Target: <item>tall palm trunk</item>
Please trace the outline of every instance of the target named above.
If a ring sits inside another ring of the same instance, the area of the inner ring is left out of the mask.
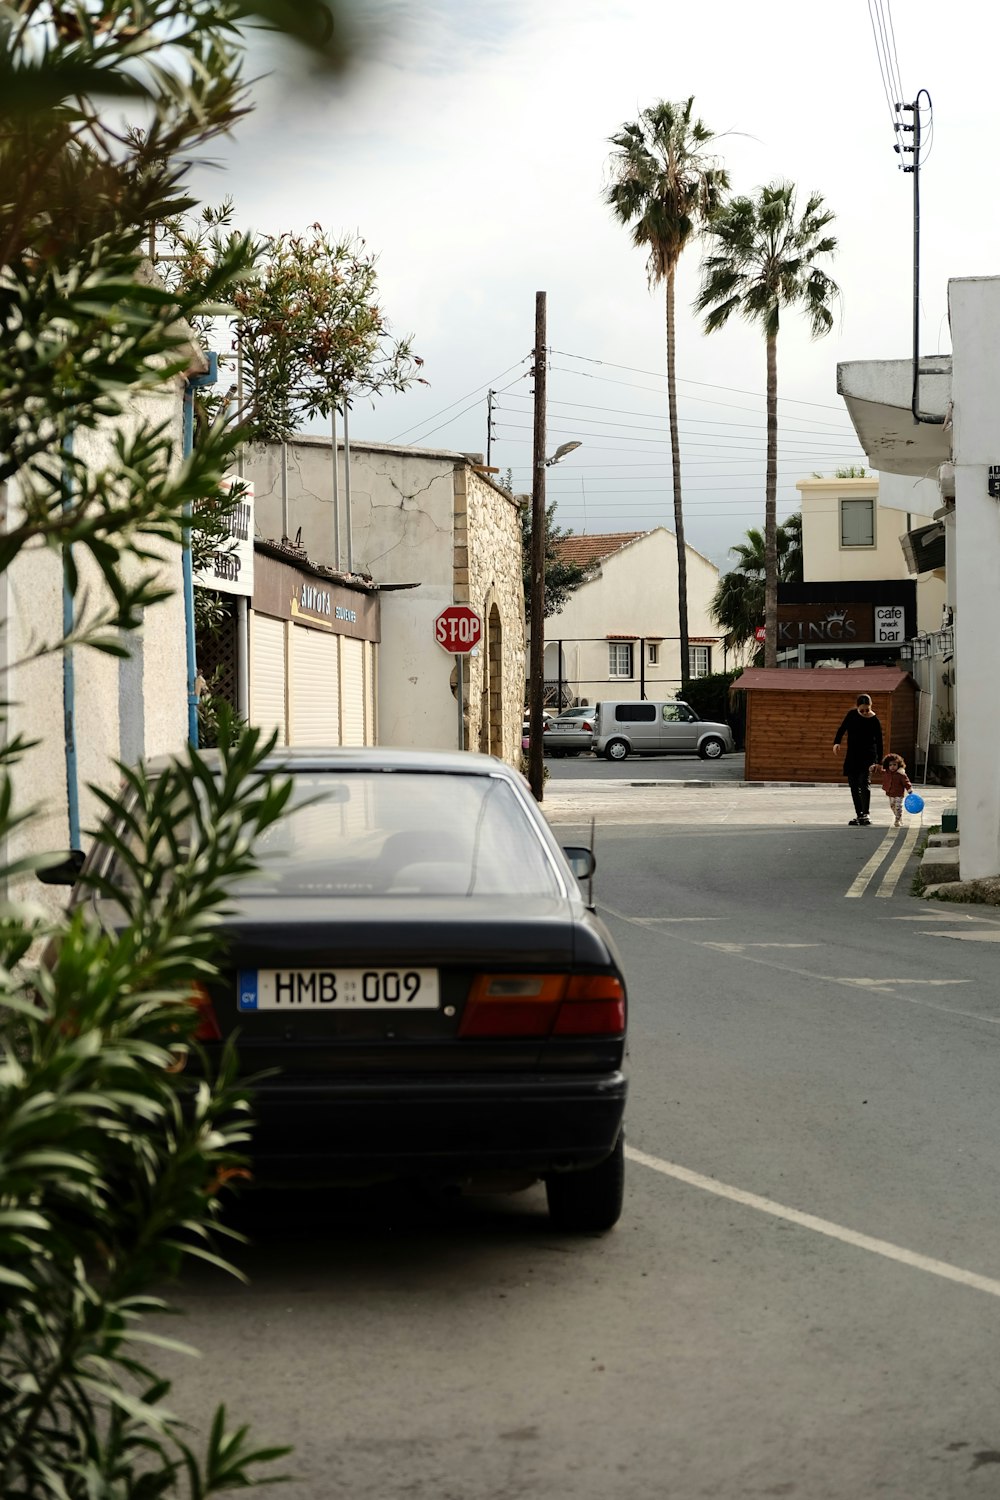
[[[776,333],[768,333],[766,346],[767,354],[766,422],[767,442],[765,508],[765,667],[777,667],[777,546],[776,499],[777,477],[777,402]]]
[[[681,690],[682,694],[686,691],[690,675],[687,590],[686,548],[685,544],[675,368],[675,266],[671,264],[666,272],[666,303],[668,404],[672,467],[674,521],[677,555],[677,584]]]

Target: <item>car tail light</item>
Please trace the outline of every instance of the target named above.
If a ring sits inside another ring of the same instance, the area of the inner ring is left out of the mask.
[[[568,975],[564,974],[508,975],[477,975],[469,994],[458,1032],[460,1037],[517,1037],[521,1038],[621,1034],[625,1028],[625,998],[622,983],[611,975]]]
[[[587,721],[583,721],[582,726],[582,730],[585,732],[593,732],[593,725]]]
[[[570,977],[565,995],[553,1028],[553,1035],[568,1036],[618,1035],[625,1031],[625,992],[621,981],[612,975],[579,975]]]
[[[189,1003],[199,1012],[199,1019],[193,1034],[193,1039],[199,1041],[222,1041],[222,1034],[210,995],[205,987],[199,983],[195,983],[188,997]]]

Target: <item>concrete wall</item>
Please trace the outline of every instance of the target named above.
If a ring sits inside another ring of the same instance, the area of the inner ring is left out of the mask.
[[[672,697],[680,688],[680,656],[678,639],[676,537],[661,526],[602,560],[593,576],[572,594],[562,610],[546,619],[546,681],[557,678],[557,641],[563,639],[563,677],[569,682],[574,698],[593,703],[611,695],[626,698],[640,696],[639,638],[659,643],[659,663],[645,666],[646,696]],[[709,614],[709,604],[719,581],[718,569],[689,545],[687,555],[689,637],[712,639],[712,670],[723,670],[720,632]],[[632,679],[609,679],[609,637],[634,638]]]
[[[1000,277],[959,279],[949,282],[949,305],[953,355],[953,458],[955,470],[955,566],[958,756],[958,797],[961,875],[965,880],[1000,874],[1000,757],[996,754],[1000,729],[1000,677],[996,669],[997,643],[1000,638],[1000,502],[988,494],[988,467],[1000,461],[1000,439],[997,432],[996,393],[1000,386]]]
[[[81,825],[85,833],[96,824],[101,808],[88,783],[114,787],[119,779],[115,764],[182,748],[187,736],[185,640],[180,548],[164,543],[152,543],[161,560],[158,569],[160,583],[175,590],[172,598],[149,609],[140,633],[122,637],[131,654],[124,661],[80,646],[74,650],[76,736]],[[63,655],[56,647],[62,635],[62,565],[60,555],[38,545],[22,551],[5,579],[6,603],[5,654],[10,667],[6,681],[11,733],[23,732],[38,742],[14,774],[20,804],[37,804],[41,814],[11,839],[10,855],[69,848],[63,690]],[[136,427],[140,421],[169,422],[179,453],[181,438],[181,390],[179,386],[135,399],[126,425]],[[94,468],[114,467],[110,430],[77,433],[74,450]],[[89,594],[89,612],[106,604],[108,597],[97,571],[78,548],[82,595]],[[21,892],[63,903],[64,896],[32,881]],[[16,524],[21,509],[15,485],[8,487],[9,524]]]
[[[499,624],[491,672],[485,669],[491,658],[482,649],[463,663],[466,745],[478,750],[491,714],[502,716],[486,742],[513,764],[519,760],[524,666],[524,641],[519,512],[513,498],[474,470],[465,455],[452,451],[351,444],[351,566],[387,589],[381,596],[382,638],[379,673],[379,740],[383,745],[454,749],[459,743],[458,712],[454,689],[455,657],[436,644],[434,618],[451,602],[469,602],[487,620],[494,607]],[[287,445],[287,532],[294,539],[301,530],[301,542],[313,562],[335,566],[330,440],[302,436]],[[280,538],[283,530],[280,447],[254,448],[245,469],[255,485],[258,530],[264,537]],[[339,454],[341,568],[348,567],[343,449]]]

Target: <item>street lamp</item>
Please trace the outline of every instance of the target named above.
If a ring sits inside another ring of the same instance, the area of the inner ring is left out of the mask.
[[[549,458],[542,461],[541,467],[548,467],[557,463],[571,452],[577,449],[582,445],[581,441],[570,441],[559,446],[554,454]]]

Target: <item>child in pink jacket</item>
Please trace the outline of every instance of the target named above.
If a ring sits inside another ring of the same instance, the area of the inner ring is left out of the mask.
[[[892,752],[884,757],[881,763],[883,771],[883,788],[887,796],[894,815],[894,827],[900,826],[904,798],[913,788],[906,774],[906,764],[901,756]]]

